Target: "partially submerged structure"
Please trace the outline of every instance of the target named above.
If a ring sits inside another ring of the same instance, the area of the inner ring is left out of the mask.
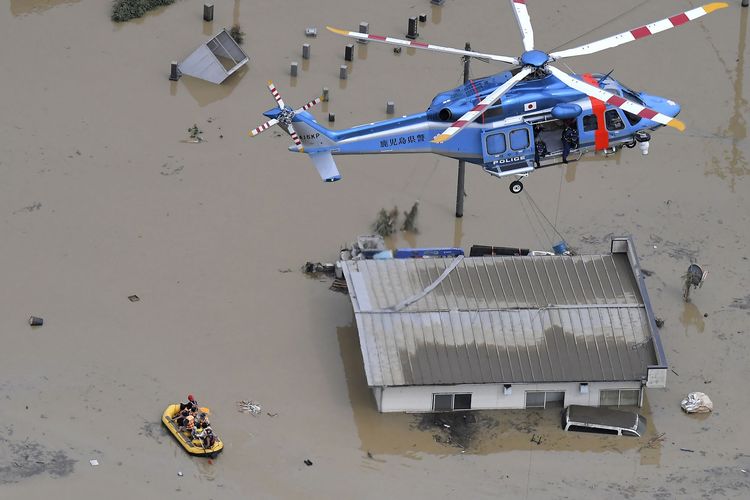
[[[217,84],[221,83],[232,74],[248,62],[249,58],[226,30],[222,29],[219,33],[203,44],[178,65],[180,73],[198,78]]]
[[[597,406],[641,406],[644,387],[665,387],[667,363],[632,239],[625,237],[612,238],[610,255],[501,256],[344,261],[343,270],[355,314],[367,381],[380,412],[420,412],[474,409],[535,408],[575,404]]]

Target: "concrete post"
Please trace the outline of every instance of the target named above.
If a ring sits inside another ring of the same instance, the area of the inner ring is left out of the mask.
[[[359,25],[359,32],[365,34],[369,34],[369,23],[367,22],[361,22]],[[356,39],[358,43],[361,43],[366,44],[367,40]]]
[[[335,113],[329,113],[328,120],[330,122],[335,122]]]
[[[456,217],[459,218],[463,217],[463,210],[465,187],[465,161],[460,159],[459,163],[457,183],[456,213]],[[470,57],[465,57],[464,62],[463,83],[465,84],[469,81]],[[470,51],[471,49],[469,42],[465,43],[465,50]]]
[[[203,7],[203,17],[204,21],[209,22],[213,21],[214,15],[214,5],[210,3],[205,3]]]
[[[431,0],[431,4],[442,6],[443,5],[445,0]]]
[[[427,15],[426,13],[423,13],[419,14],[419,22],[421,23],[425,23],[427,20]]]
[[[310,44],[305,43],[302,47],[302,55],[303,59],[310,59]]]
[[[348,61],[353,61],[354,48],[354,44],[347,44],[345,48],[345,60]]]
[[[348,69],[346,65],[341,65],[340,68],[340,79],[345,80],[347,79],[347,71]]]
[[[394,114],[395,110],[395,103],[392,101],[388,101],[387,103],[386,110],[387,114]]]
[[[408,30],[406,36],[409,39],[415,39],[419,36],[418,34],[418,30],[417,17],[410,17],[408,21]]]
[[[329,90],[327,87],[323,87],[322,92],[322,101],[324,102],[328,102],[329,100]]]
[[[170,74],[169,79],[172,81],[176,81],[180,79],[181,74],[178,67],[178,63],[176,61],[172,61],[171,64]]]
[[[298,73],[298,62],[292,62],[290,68],[290,74],[292,77],[296,77]]]

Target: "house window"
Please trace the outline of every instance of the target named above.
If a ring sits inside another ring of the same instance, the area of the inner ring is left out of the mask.
[[[519,151],[527,149],[530,145],[529,133],[527,129],[523,128],[524,129],[517,129],[510,132],[509,137],[510,146],[512,150]]]
[[[559,391],[526,391],[525,395],[526,401],[525,408],[531,408],[564,407],[565,392]]]
[[[468,394],[458,394],[454,395],[454,410],[466,410],[471,409],[471,402],[472,396],[469,392]]]
[[[499,134],[489,135],[486,139],[486,143],[487,153],[491,155],[497,155],[505,153],[506,149],[505,134],[501,133],[497,133]]]
[[[638,406],[640,401],[640,389],[623,389],[619,390],[600,390],[600,406]]]
[[[433,411],[439,411],[468,410],[471,408],[472,393],[460,393],[458,394],[433,394]]]

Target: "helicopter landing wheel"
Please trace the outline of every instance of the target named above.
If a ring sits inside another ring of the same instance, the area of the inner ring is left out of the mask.
[[[520,194],[523,190],[523,183],[517,180],[512,182],[511,183],[509,187],[511,193],[516,194]]]

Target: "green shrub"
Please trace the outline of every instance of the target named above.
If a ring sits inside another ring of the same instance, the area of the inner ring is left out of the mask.
[[[111,18],[116,22],[124,22],[132,19],[141,17],[148,11],[161,6],[173,4],[175,0],[115,0],[113,6]]]
[[[240,25],[238,24],[232,26],[230,31],[230,35],[237,44],[239,45],[243,44],[244,40],[245,33],[241,29]]]

